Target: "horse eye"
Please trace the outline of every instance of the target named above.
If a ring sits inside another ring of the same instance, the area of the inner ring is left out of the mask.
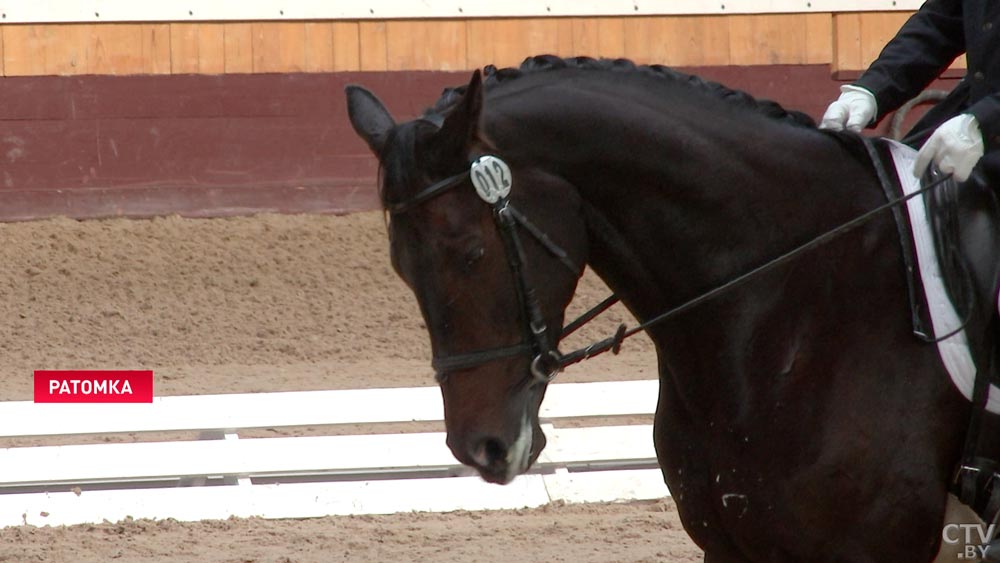
[[[466,253],[465,258],[464,270],[468,272],[476,262],[480,260],[485,254],[485,247],[479,246]]]

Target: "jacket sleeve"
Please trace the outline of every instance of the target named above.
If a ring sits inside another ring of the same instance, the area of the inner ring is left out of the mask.
[[[1000,148],[1000,91],[986,96],[971,106],[966,112],[975,116],[980,126],[985,145],[988,151]]]
[[[878,103],[877,121],[918,94],[937,77],[960,55],[965,52],[965,40],[962,9],[962,0],[927,0],[921,7],[901,28],[894,37],[884,48],[878,58],[858,80],[855,84],[873,92]]]

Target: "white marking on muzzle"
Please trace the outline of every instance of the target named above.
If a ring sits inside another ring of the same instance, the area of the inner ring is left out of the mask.
[[[520,431],[517,438],[508,450],[506,458],[507,468],[506,482],[510,482],[517,476],[525,471],[529,462],[533,435],[533,428],[526,413],[522,418]]]

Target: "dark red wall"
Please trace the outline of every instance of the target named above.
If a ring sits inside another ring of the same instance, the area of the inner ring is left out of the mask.
[[[377,93],[399,119],[415,116],[436,99],[443,87],[464,83],[469,73],[421,72],[323,74],[25,77],[0,78],[0,220],[22,220],[58,215],[75,217],[146,216],[175,213],[190,216],[228,215],[264,211],[337,213],[376,208],[374,160],[347,122],[343,90],[346,84],[358,82]],[[686,69],[818,117],[839,86],[825,64],[808,66],[724,67]]]

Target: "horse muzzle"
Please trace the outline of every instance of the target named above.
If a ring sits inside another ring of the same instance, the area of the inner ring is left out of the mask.
[[[449,448],[460,462],[475,469],[485,481],[497,484],[508,484],[517,476],[527,471],[535,461],[546,444],[546,439],[541,429],[537,424],[533,424],[525,417],[514,439],[506,439],[496,436],[478,435],[470,439],[454,438],[450,431],[447,441]]]

